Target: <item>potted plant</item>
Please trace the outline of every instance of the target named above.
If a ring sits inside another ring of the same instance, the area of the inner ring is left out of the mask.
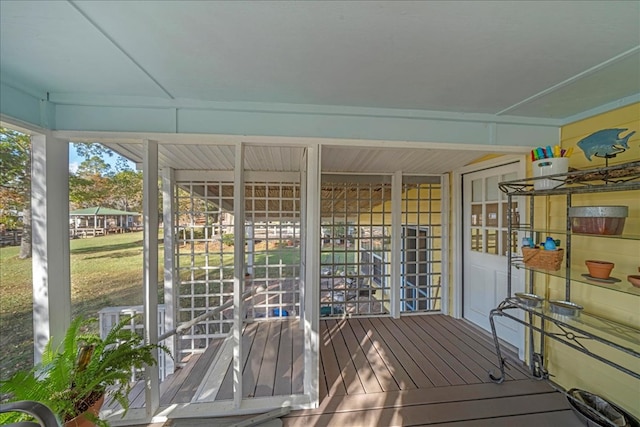
[[[107,425],[104,421],[99,420],[97,414],[106,396],[116,400],[124,410],[123,417],[129,407],[128,395],[133,385],[131,379],[133,370],[156,364],[153,352],[157,349],[167,351],[165,347],[152,344],[144,344],[143,338],[133,330],[124,328],[131,322],[131,317],[124,317],[103,339],[96,333],[86,332],[95,319],[75,318],[66,333],[63,341],[57,349],[52,348],[51,341],[47,344],[42,356],[42,361],[29,370],[19,371],[6,381],[0,382],[0,393],[9,397],[8,401],[32,400],[45,404],[58,416],[61,422],[74,427],[82,422],[85,417],[92,424]],[[10,419],[0,418],[0,424],[19,421],[24,415],[16,414],[4,414],[15,418]]]

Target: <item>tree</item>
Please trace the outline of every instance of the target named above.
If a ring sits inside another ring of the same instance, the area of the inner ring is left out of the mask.
[[[69,182],[69,193],[70,201],[74,204],[76,208],[83,208],[97,205],[109,207],[107,201],[111,195],[111,191],[110,166],[99,157],[94,156],[80,163],[76,174],[71,174]]]
[[[0,221],[6,228],[15,228],[22,222],[23,231],[19,256],[22,259],[31,257],[31,211],[30,207],[31,187],[31,143],[30,136],[7,128],[0,128],[0,162],[2,166],[0,170],[0,204],[1,216]],[[18,212],[22,212],[22,221],[19,220]]]
[[[116,156],[115,168],[116,172],[126,170],[130,170],[127,159],[114,153],[110,148],[98,143],[71,143],[75,149],[78,156],[83,157],[87,160],[94,158],[103,159],[106,157],[111,157]]]
[[[142,171],[124,170],[116,173],[111,179],[112,191],[112,197],[114,207],[121,210],[141,212],[142,208],[142,192],[143,180]]]
[[[125,210],[140,210],[142,206],[142,173],[132,170],[129,166],[126,159],[104,146],[97,143],[72,143],[78,155],[86,159],[80,164],[75,174],[70,175],[70,199],[75,208],[98,206],[108,207]],[[104,159],[113,156],[116,155],[116,161],[113,169]]]

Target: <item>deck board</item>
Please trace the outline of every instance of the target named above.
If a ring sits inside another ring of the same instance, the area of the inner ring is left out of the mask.
[[[319,400],[321,401],[328,396],[328,392],[326,378],[326,373],[324,369],[324,363],[321,356],[319,359],[319,365],[318,388],[318,392]]]
[[[258,322],[253,323],[249,323],[245,328],[242,336],[243,358],[241,365],[243,372],[246,365],[252,346],[255,333],[258,327]],[[215,400],[233,399],[233,363],[231,363],[227,370],[224,378],[221,384]],[[243,389],[243,396],[247,391]]]
[[[401,390],[414,389],[417,387],[412,378],[404,368],[402,364],[385,341],[382,336],[375,331],[369,319],[354,319],[353,322],[358,324],[366,334],[373,347],[374,347],[382,363],[384,363],[388,371],[392,373],[395,382]]]
[[[430,427],[531,427],[585,427],[571,410],[565,410],[563,411],[553,411],[541,413],[529,414],[486,419],[430,424],[420,424],[415,427],[429,426]]]
[[[274,384],[276,375],[278,356],[280,349],[280,339],[282,324],[281,320],[280,321],[268,322],[269,329],[267,332],[267,343],[265,347],[256,384],[254,396],[259,397],[274,395]]]
[[[455,373],[459,380],[457,382],[455,377],[448,376],[451,385],[462,384],[470,384],[483,382],[479,376],[479,372],[472,369],[456,356],[456,351],[451,351],[452,347],[448,339],[441,340],[433,333],[437,326],[433,321],[423,321],[414,316],[403,319],[408,328],[412,328],[421,332],[420,334],[427,345],[440,355],[445,356],[445,362]],[[422,317],[434,317],[432,316],[419,316]],[[453,355],[457,357],[449,357]]]
[[[530,379],[526,380],[509,381],[502,384],[484,383],[423,389],[404,390],[392,392],[361,395],[331,397],[320,402],[319,408],[295,411],[295,416],[314,415],[328,412],[329,413],[350,411],[356,409],[378,409],[388,407],[396,407],[484,399],[489,399],[508,396],[525,396],[535,394],[548,393],[553,391],[550,386],[540,381]]]
[[[279,339],[279,349],[277,359],[274,389],[274,395],[286,395],[291,394],[292,362],[293,353],[292,352],[292,326],[290,322],[282,322]]]
[[[346,395],[346,389],[333,347],[329,331],[330,327],[327,321],[322,321],[320,329],[320,356],[323,361],[323,365],[326,377],[328,391],[328,395]],[[335,321],[330,321],[334,324],[335,324]]]
[[[442,333],[435,320],[435,316],[422,316],[418,319],[415,315],[410,319],[404,319],[405,322],[410,322],[408,327],[419,328],[429,339],[434,345],[438,345],[441,350],[442,354],[449,355],[448,360],[456,369],[460,376],[464,375],[465,383],[486,382],[490,380],[486,374],[487,367],[482,364],[485,362],[469,355],[474,353],[474,348],[464,343],[452,334]]]
[[[396,337],[391,333],[381,324],[377,318],[372,318],[368,319],[363,319],[363,324],[366,324],[375,335],[380,337],[381,342],[385,343],[386,348],[388,349],[389,353],[394,355],[394,359],[398,361],[397,368],[405,371],[417,388],[426,388],[433,387],[433,384],[419,366],[407,352],[402,344],[396,340]],[[390,357],[388,360],[391,361]]]
[[[340,369],[341,375],[344,382],[347,394],[365,393],[365,390],[358,375],[357,368],[354,364],[349,351],[340,330],[346,320],[341,320],[337,321],[326,321],[337,362]]]
[[[463,421],[488,426],[496,419],[527,416],[542,413],[551,413],[550,419],[555,419],[553,414],[558,412],[567,423],[554,425],[579,426],[571,423],[578,420],[571,414],[567,414],[568,404],[560,395],[542,382],[531,380],[519,380],[498,385],[485,383],[470,385],[442,387],[428,389],[346,396],[339,400],[334,398],[328,402],[322,402],[318,409],[302,411],[295,411],[283,419],[284,426],[291,427],[310,425],[317,427],[338,425],[359,426],[381,425],[388,426],[403,426],[432,425]],[[505,425],[521,425],[513,422]]]
[[[161,394],[160,405],[166,405],[170,404],[195,365],[196,361],[203,353],[191,355],[189,358],[189,363],[175,372],[161,384]]]
[[[431,383],[436,387],[450,385],[440,370],[441,361],[435,356],[432,360],[426,355],[430,353],[428,348],[418,339],[416,334],[412,331],[407,331],[402,328],[399,322],[389,318],[376,319],[395,336],[401,344],[403,349],[407,351],[418,367],[428,378]]]
[[[205,375],[212,361],[215,357],[216,352],[220,345],[223,339],[215,340],[215,344],[209,346],[205,352],[195,361],[184,382],[171,400],[171,403],[176,403],[189,402],[198,389],[201,381]]]
[[[265,359],[264,355],[267,345],[269,331],[271,322],[258,322],[258,326],[250,349],[246,351],[248,357],[244,368],[242,377],[243,383],[242,387],[243,393],[243,397],[254,397],[255,390],[257,386],[257,382],[261,367]],[[270,369],[274,369],[272,365]]]
[[[399,319],[399,327],[404,330],[408,338],[410,339],[420,347],[426,360],[439,370],[446,380],[448,385],[454,385],[467,384],[481,382],[473,373],[469,368],[459,361],[455,354],[448,350],[446,340],[437,340],[428,333],[429,328],[421,329],[424,324],[415,320],[416,315],[410,317]]]
[[[362,327],[361,323],[354,319],[347,324],[351,327],[351,330],[353,335],[354,341],[358,343],[373,371],[381,387],[381,391],[388,391],[399,390],[400,388],[388,366],[378,352],[371,340],[369,335]]]
[[[304,336],[303,331],[300,327],[300,322],[290,323],[292,332],[292,355],[293,359],[291,367],[292,371],[291,384],[292,394],[300,394],[304,393]]]
[[[351,356],[351,360],[355,367],[359,378],[365,392],[366,393],[382,392],[383,390],[377,377],[377,373],[372,366],[364,351],[350,326],[351,322],[343,322],[341,325],[340,331]]]
[[[288,417],[283,419],[283,425],[287,427],[307,426],[311,425],[315,427],[328,426],[348,426],[352,427],[387,426],[412,426],[465,421],[484,421],[486,426],[493,425],[496,418],[510,417],[523,415],[528,415],[537,411],[545,412],[565,410],[555,394],[550,393],[541,395],[506,397],[492,399],[490,405],[484,399],[460,402],[453,402],[425,405],[402,406],[402,411],[395,407],[376,409],[366,409],[335,413],[327,413],[302,417]],[[519,424],[511,423],[512,427]]]
[[[456,320],[447,316],[435,316],[434,320],[443,330],[443,332],[454,335],[473,348],[481,356],[490,363],[485,367],[494,370],[498,369],[495,346],[487,333],[483,331],[482,335],[479,329],[475,330],[470,327],[465,321]],[[517,369],[510,369],[506,372],[506,379],[525,379],[530,377],[524,367],[510,365]],[[504,353],[507,350],[503,349]]]

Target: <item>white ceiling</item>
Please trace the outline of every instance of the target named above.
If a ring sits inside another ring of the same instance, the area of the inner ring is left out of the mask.
[[[127,99],[131,105],[172,105],[182,100],[359,107],[485,114],[565,121],[599,107],[640,95],[640,1],[151,1],[26,1],[0,0],[0,79],[6,84],[47,99],[79,103],[89,100]]]
[[[457,147],[449,149],[443,148],[434,149],[413,147],[409,148],[381,148],[345,147],[336,145],[324,147],[321,167],[323,172],[353,172],[391,174],[401,169],[404,173],[423,174],[443,174],[469,163],[489,152],[486,150]],[[159,167],[169,166],[179,170],[204,170],[227,171],[235,169],[235,147],[226,145],[188,144],[176,144],[164,143],[159,146]],[[255,146],[245,147],[245,170],[276,172],[297,171],[301,169],[301,160],[304,154],[304,149],[300,147],[282,146]],[[130,143],[116,143],[105,141],[104,144],[137,163],[142,163],[144,151],[142,144]]]

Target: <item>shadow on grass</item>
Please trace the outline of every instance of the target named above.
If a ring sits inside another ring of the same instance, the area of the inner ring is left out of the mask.
[[[131,242],[118,244],[104,245],[98,245],[82,248],[77,248],[70,250],[71,254],[75,254],[79,255],[84,254],[89,254],[101,252],[116,251],[127,249],[138,248],[142,248],[143,241],[141,240]]]
[[[111,251],[115,251],[134,248],[143,248],[143,240],[136,240],[136,241],[124,243],[114,244],[100,245],[99,243],[95,245],[81,248],[75,248],[70,250],[71,254],[79,255],[86,254]],[[163,239],[159,237],[158,242],[159,246],[164,243]],[[94,239],[101,239],[98,237]]]
[[[29,369],[33,364],[33,313],[25,311],[4,314],[0,316],[0,322],[2,325],[2,332],[0,335],[0,348],[2,348],[2,356],[0,359],[0,380],[6,380],[18,370],[25,369]]]
[[[139,250],[133,251],[121,251],[113,253],[106,254],[98,256],[87,257],[86,259],[90,260],[91,259],[102,259],[109,258],[116,259],[140,256],[143,248],[139,248]]]

